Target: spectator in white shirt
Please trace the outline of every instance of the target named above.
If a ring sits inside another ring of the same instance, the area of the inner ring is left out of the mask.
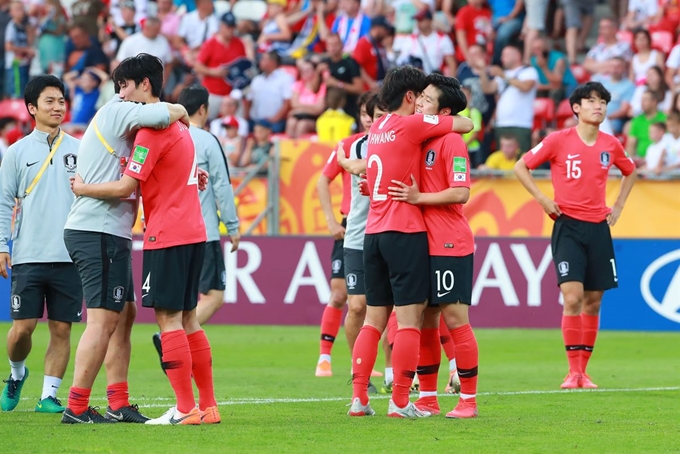
[[[607,75],[610,69],[609,64],[614,57],[620,57],[629,62],[632,57],[632,50],[627,42],[618,40],[616,36],[617,28],[612,19],[604,18],[600,22],[599,29],[598,44],[589,51],[583,65],[586,70],[593,74]]]
[[[219,29],[219,19],[214,13],[214,9],[212,0],[196,0],[196,10],[184,15],[181,21],[177,35],[174,39],[175,40],[174,47],[178,49],[183,49],[182,54],[185,63],[192,67],[202,44],[209,38],[213,36]]]
[[[663,122],[658,122],[656,123],[652,123],[649,128],[649,135],[652,142],[647,149],[644,164],[644,170],[647,172],[659,175],[663,171],[664,158],[664,148],[666,144],[665,140],[666,126]]]
[[[263,53],[259,65],[262,73],[253,79],[244,106],[244,113],[249,122],[251,132],[256,123],[267,126],[275,133],[284,133],[287,115],[290,109],[292,93],[293,79],[287,72],[279,68],[282,58],[274,51]]]
[[[112,69],[118,66],[120,62],[127,58],[136,56],[140,53],[146,53],[158,57],[167,69],[173,58],[169,42],[164,36],[160,34],[161,28],[161,24],[159,19],[154,17],[150,17],[145,20],[141,31],[130,36],[123,41],[117,53],[116,58],[112,63]]]
[[[646,80],[645,84],[637,86],[630,102],[630,106],[629,117],[634,117],[642,113],[642,97],[645,92],[649,91],[653,92],[660,101],[658,106],[659,110],[668,113],[671,109],[672,105],[673,95],[666,84],[663,78],[663,74],[662,69],[656,66],[652,66],[647,72]]]
[[[680,87],[680,44],[673,47],[666,61],[666,70],[665,79],[668,85],[673,91],[677,91]]]
[[[407,36],[400,36],[395,39],[394,51],[398,53],[397,61],[398,65],[419,63],[425,73],[429,74],[435,71],[441,71],[445,63],[447,75],[454,76],[456,72],[456,64],[453,44],[448,35],[435,31],[432,24],[433,20],[432,12],[428,9],[424,9],[414,16],[417,21],[417,32]]]
[[[220,117],[210,122],[210,132],[217,137],[221,142],[226,136],[226,129],[223,125],[228,124],[233,117],[238,123],[238,135],[242,137],[247,137],[249,132],[248,123],[245,119],[237,115],[237,113],[239,106],[239,99],[234,98],[234,90],[231,95],[223,98],[220,107],[219,113]]]
[[[630,69],[630,80],[637,84],[641,84],[645,82],[648,70],[653,66],[657,66],[664,69],[664,56],[663,52],[652,48],[651,37],[650,33],[645,29],[640,29],[635,32],[634,39],[634,44],[636,51],[632,59]]]
[[[501,54],[501,60],[504,67],[492,66],[488,72],[494,78],[489,78],[483,68],[479,68],[482,88],[485,93],[497,93],[498,99],[496,110],[496,118],[495,133],[497,140],[503,135],[511,135],[518,139],[522,152],[528,151],[531,147],[531,132],[533,127],[534,113],[534,107],[539,77],[537,71],[531,66],[522,65],[522,51],[517,47],[510,45],[504,48]]]
[[[658,0],[629,0],[628,5],[628,12],[623,21],[623,26],[627,29],[631,31],[641,28],[647,29],[650,25],[654,23],[657,18],[657,14],[659,11],[658,4]]]

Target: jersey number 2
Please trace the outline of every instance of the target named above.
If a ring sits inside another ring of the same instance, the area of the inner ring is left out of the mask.
[[[187,184],[188,185],[198,185],[198,176],[197,157],[195,153],[194,158],[194,159],[189,177]]]
[[[369,158],[367,167],[371,168],[373,163],[375,163],[377,167],[377,174],[373,190],[373,197],[372,197],[374,201],[383,201],[387,199],[387,194],[379,194],[379,188],[383,172],[383,166],[380,157],[377,155],[373,155]]]

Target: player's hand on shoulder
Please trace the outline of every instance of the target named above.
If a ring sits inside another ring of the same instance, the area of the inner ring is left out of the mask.
[[[240,241],[241,237],[239,233],[234,233],[236,234],[229,235],[230,240],[232,244],[232,246],[230,252],[232,253],[238,250],[240,243]]]
[[[197,169],[198,175],[198,187],[200,191],[203,191],[207,189],[208,182],[209,180],[209,176],[208,172],[200,168]]]
[[[358,183],[358,185],[359,191],[362,196],[369,196],[370,194],[366,174],[360,174],[360,179]]]
[[[77,196],[78,196],[82,195],[82,191],[84,184],[82,177],[78,174],[77,173],[74,177],[70,177],[70,184],[72,192]]]
[[[562,213],[559,207],[555,201],[544,195],[538,199],[539,202],[543,208],[546,213],[553,219],[555,219],[561,215]]]
[[[8,272],[11,268],[11,258],[9,253],[0,253],[0,275],[4,278],[8,278]]]
[[[397,201],[406,202],[412,204],[418,204],[421,194],[415,177],[411,174],[411,179],[412,185],[410,186],[398,180],[391,180],[392,186],[388,187],[388,195]]]

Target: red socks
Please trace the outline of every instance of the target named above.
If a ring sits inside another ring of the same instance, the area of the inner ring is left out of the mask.
[[[582,323],[582,319],[580,315],[572,316],[563,315],[561,327],[569,366],[569,372],[578,374],[582,372],[581,367]]]
[[[90,396],[91,394],[91,389],[79,388],[75,387],[71,387],[70,389],[67,406],[74,414],[79,415],[83,413],[88,409]]]
[[[392,395],[392,399],[398,407],[403,408],[407,406],[409,401],[410,388],[417,368],[419,356],[421,332],[417,329],[413,328],[405,328],[397,330],[392,355],[392,360],[394,372],[394,383]]]
[[[441,361],[441,348],[439,328],[422,329],[420,340],[420,353],[417,371],[419,379],[419,387],[421,393],[427,393],[434,392],[436,397],[437,387],[438,373]]]
[[[597,336],[599,327],[599,315],[588,315],[583,313],[580,315],[582,328],[580,358],[581,356],[581,372],[585,373],[587,365],[591,356]]]
[[[393,349],[395,339],[398,328],[398,324],[396,316],[396,311],[393,311],[388,319],[387,330],[388,343],[391,349]]]
[[[107,394],[108,404],[111,409],[115,411],[119,410],[121,408],[130,406],[129,399],[128,382],[121,382],[107,386]]]
[[[193,377],[199,392],[199,409],[202,411],[209,407],[217,406],[214,391],[211,349],[207,336],[202,329],[187,336],[191,354]]]
[[[355,344],[352,357],[353,373],[352,381],[353,387],[353,399],[359,397],[361,401],[362,405],[366,405],[369,399],[367,390],[369,382],[369,378],[376,360],[378,351],[378,347],[381,337],[380,331],[374,327],[369,325],[364,325],[360,331]]]
[[[342,315],[342,309],[337,309],[329,305],[327,305],[323,313],[321,323],[321,331],[320,354],[330,356],[334,341],[338,333],[340,327]]]
[[[473,331],[469,323],[460,327],[450,331],[451,336],[456,347],[456,356],[458,372],[461,384],[461,397],[467,400],[474,399],[477,391],[478,369],[478,345]]]
[[[192,372],[192,357],[187,336],[184,330],[175,330],[161,333],[162,348],[163,356],[163,366],[167,374],[169,380],[177,399],[177,410],[182,413],[186,414],[190,412],[195,406],[191,376]]]
[[[450,363],[455,358],[455,345],[450,335],[449,330],[446,324],[443,316],[440,316],[440,322],[439,333],[441,346],[443,347],[446,357]]]

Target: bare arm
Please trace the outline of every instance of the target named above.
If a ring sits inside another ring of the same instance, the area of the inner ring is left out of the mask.
[[[614,226],[616,223],[623,209],[627,199],[637,178],[637,170],[633,170],[631,174],[622,178],[618,196],[610,214],[607,217],[607,221],[610,226]]]
[[[469,188],[460,187],[450,188],[434,193],[424,193],[420,192],[415,177],[411,175],[412,186],[409,186],[402,182],[397,180],[391,180],[392,186],[388,187],[388,195],[398,201],[406,202],[415,205],[439,205],[462,204],[466,203],[469,198],[470,192]]]
[[[317,183],[317,191],[320,203],[331,235],[336,239],[340,239],[344,238],[345,230],[337,221],[333,212],[329,187],[331,180],[326,176],[322,174]]]
[[[185,107],[179,104],[174,104],[166,103],[169,112],[170,118],[170,124],[171,124],[177,121],[181,121],[189,126],[189,117]]]
[[[469,50],[466,36],[464,30],[456,30],[456,45],[460,48],[464,55],[466,61],[470,62]]]
[[[138,185],[138,180],[124,174],[120,180],[105,183],[95,184],[85,184],[79,174],[72,181],[72,190],[76,196],[83,196],[100,199],[117,199],[128,197],[134,192]]]
[[[460,134],[464,134],[469,132],[474,129],[474,125],[471,119],[461,116],[457,115],[453,117],[453,122],[452,131]]]
[[[529,169],[523,159],[519,159],[515,165],[514,170],[515,174],[520,182],[524,187],[541,205],[546,213],[552,217],[561,215],[561,211],[556,203],[540,191],[532,177]]]

